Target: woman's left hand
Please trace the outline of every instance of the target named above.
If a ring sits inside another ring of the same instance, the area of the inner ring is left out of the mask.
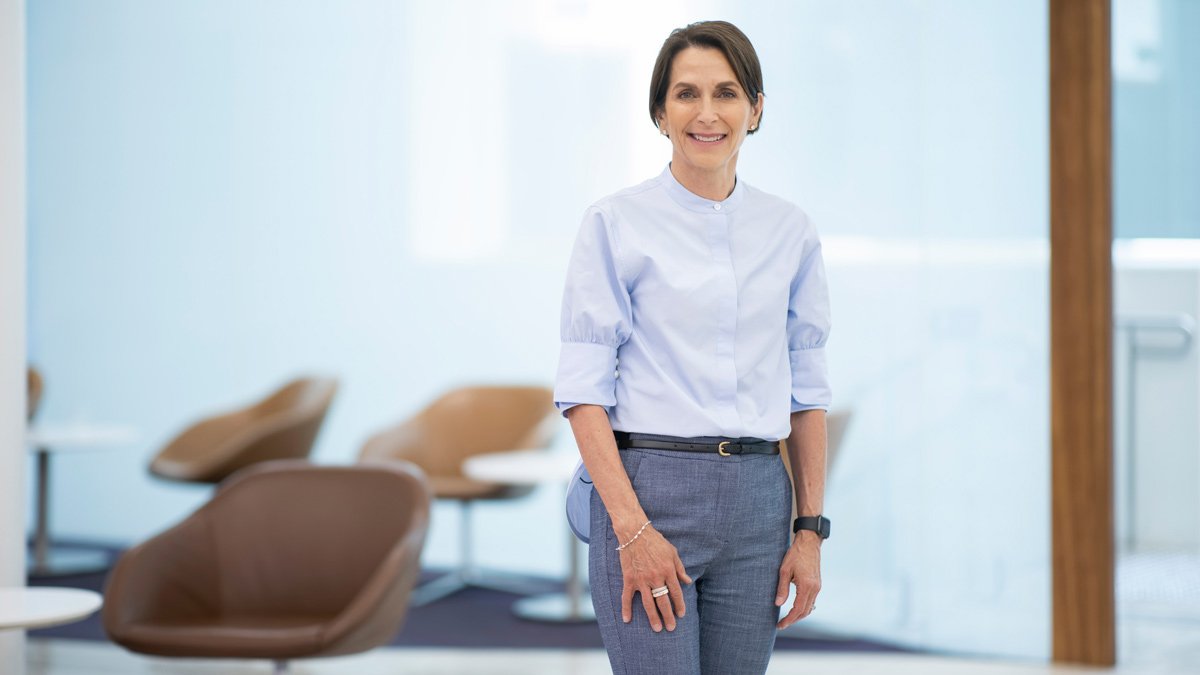
[[[783,629],[808,616],[813,611],[815,600],[821,588],[820,569],[820,540],[814,533],[801,530],[794,539],[785,556],[781,565],[775,605],[781,607],[788,597],[790,584],[796,584],[796,595],[794,604],[786,616],[778,622],[777,627]]]

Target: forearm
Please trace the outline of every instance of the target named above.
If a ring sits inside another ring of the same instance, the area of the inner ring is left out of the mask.
[[[621,541],[627,541],[648,520],[634,491],[619,454],[608,415],[600,405],[578,405],[568,410],[567,415],[583,461],[592,479],[594,488],[598,492],[613,523],[614,530]]]
[[[803,516],[819,515],[823,513],[827,442],[826,413],[822,410],[807,410],[791,414],[791,432],[786,444],[793,475],[797,513]],[[816,538],[816,534],[803,529],[799,534]]]

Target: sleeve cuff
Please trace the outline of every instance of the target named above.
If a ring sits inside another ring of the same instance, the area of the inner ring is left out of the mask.
[[[816,347],[808,349],[789,350],[789,355],[792,374],[792,390],[791,413],[812,409],[821,409],[828,410],[831,404],[832,393],[829,385],[825,351],[824,347]]]
[[[556,407],[561,413],[578,404],[592,404],[610,408],[616,405],[615,392],[617,348],[603,344],[564,342],[561,347],[554,397]]]

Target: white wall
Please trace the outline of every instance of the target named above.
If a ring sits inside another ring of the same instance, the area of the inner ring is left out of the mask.
[[[26,246],[25,197],[25,21],[23,0],[0,0],[0,483],[0,587],[25,585],[25,512],[27,503],[25,489],[26,462],[24,445],[26,384],[25,376]],[[0,631],[0,672],[23,673],[24,666],[23,649],[24,633],[19,631]]]
[[[550,381],[556,363],[558,306],[567,253],[584,207],[596,198],[661,171],[670,149],[649,122],[645,99],[653,56],[670,29],[703,17],[728,17],[750,34],[764,62],[767,103],[762,132],[746,142],[739,167],[742,179],[805,206],[826,237],[835,325],[830,347],[836,402],[856,414],[830,483],[828,507],[838,533],[826,548],[826,589],[818,624],[922,647],[1039,656],[1048,653],[1049,570],[1045,2],[544,2],[412,2],[160,2],[44,0],[30,7],[30,350],[47,376],[45,421],[131,422],[141,430],[141,441],[108,451],[58,457],[54,528],[70,536],[134,542],[178,519],[205,499],[207,491],[148,480],[146,460],[177,428],[206,411],[243,402],[299,370],[336,373],[345,383],[317,445],[319,461],[348,462],[371,430],[407,415],[444,388],[467,381]],[[535,572],[561,573],[566,557],[558,491],[546,488],[526,502],[481,511],[476,545],[491,565]],[[452,511],[437,509],[425,560],[438,565],[454,562],[458,528]]]

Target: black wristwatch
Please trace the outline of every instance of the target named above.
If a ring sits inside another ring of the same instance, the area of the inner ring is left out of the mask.
[[[822,540],[830,538],[831,521],[825,517],[820,515],[818,516],[803,516],[796,518],[793,524],[793,533],[803,530],[809,530],[817,533]]]

